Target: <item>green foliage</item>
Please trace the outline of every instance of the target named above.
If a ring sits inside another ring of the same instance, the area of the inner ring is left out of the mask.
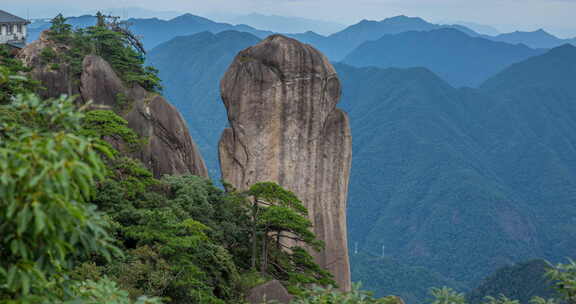
[[[109,165],[109,176],[99,189],[95,202],[103,210],[109,214],[115,224],[116,234],[126,250],[126,257],[98,270],[117,281],[123,289],[128,290],[133,297],[145,294],[171,299],[174,303],[220,303],[237,301],[240,297],[239,281],[240,277],[235,261],[227,249],[234,251],[235,247],[246,246],[245,240],[235,238],[239,233],[235,225],[246,213],[239,207],[234,209],[233,202],[227,201],[224,193],[202,178],[189,176],[181,177],[168,177],[161,181],[155,180],[148,171],[126,157]]]
[[[82,68],[82,61],[86,55],[95,54],[109,62],[120,78],[130,85],[137,84],[150,91],[157,92],[161,90],[160,80],[157,75],[158,71],[152,67],[144,67],[144,56],[132,46],[129,36],[117,27],[102,23],[83,29],[72,30],[62,15],[58,15],[52,22],[48,37],[57,44],[66,46],[55,52],[50,48],[42,53],[42,60],[45,64],[56,63],[68,67],[70,72],[75,79],[79,79]]]
[[[257,260],[260,260],[260,270],[262,274],[268,274],[286,284],[292,293],[299,293],[301,288],[299,286],[303,284],[335,285],[332,275],[318,266],[308,252],[301,247],[293,244],[302,244],[316,250],[322,249],[324,245],[321,241],[317,240],[315,234],[311,232],[312,224],[306,217],[307,210],[300,200],[291,192],[272,182],[261,182],[253,185],[242,195],[246,195],[250,214],[251,236],[251,268],[256,269]],[[261,250],[258,256],[258,246]]]
[[[546,299],[541,297],[533,297],[529,302],[532,304],[560,304],[561,302],[555,299],[551,298]]]
[[[500,268],[493,274],[488,277],[476,288],[468,293],[467,298],[468,302],[472,304],[479,304],[488,296],[498,296],[503,295],[509,298],[516,299],[523,303],[528,303],[532,298],[537,296],[547,298],[555,295],[555,293],[552,282],[545,277],[545,273],[551,268],[544,260],[532,260],[525,262]]]
[[[513,300],[503,295],[501,295],[498,297],[487,296],[485,299],[484,304],[519,304],[521,303],[517,300]]]
[[[59,14],[51,20],[51,25],[50,29],[49,34],[52,38],[60,42],[68,38],[72,35],[72,26],[66,23],[66,18],[61,14]]]
[[[62,98],[51,101],[41,101],[33,95],[21,96],[2,108],[0,120],[0,236],[0,295],[10,298],[26,298],[50,292],[65,282],[61,280],[65,270],[73,266],[76,258],[98,253],[108,259],[119,251],[112,245],[112,240],[105,230],[107,223],[89,202],[94,194],[96,180],[104,178],[105,168],[98,153],[108,154],[106,150],[92,139],[76,135],[83,115],[77,112],[71,99]]]
[[[562,300],[566,301],[568,303],[576,303],[576,263],[570,259],[568,263],[564,264],[550,265],[551,267],[546,274],[547,277],[554,282],[554,286],[560,295]]]
[[[144,296],[140,296],[136,301],[132,301],[129,296],[128,292],[120,289],[115,282],[104,277],[103,279],[96,281],[89,280],[77,283],[72,287],[74,300],[65,302],[70,304],[74,303],[91,304],[100,304],[104,303],[109,304],[159,304],[163,302],[158,298],[151,298]]]
[[[133,130],[128,127],[128,122],[123,118],[112,111],[106,110],[94,110],[86,113],[86,114],[82,122],[83,126],[83,134],[102,139],[106,137],[119,141],[126,145],[129,150],[124,152],[132,152],[142,147],[143,141]]]
[[[431,288],[430,293],[434,298],[432,304],[465,304],[466,302],[464,293],[459,293],[450,288],[446,287],[440,288]]]
[[[379,299],[374,299],[370,293],[360,290],[360,286],[355,284],[353,287],[351,292],[343,292],[333,288],[333,287],[324,288],[316,286],[312,286],[311,288],[305,289],[301,295],[291,302],[291,304],[399,304],[402,302],[397,298],[392,296]]]
[[[25,67],[20,60],[16,59],[8,47],[4,45],[0,45],[0,105],[9,103],[16,95],[30,92],[39,88],[38,83],[22,76],[24,73],[29,72],[29,68]]]
[[[352,252],[350,255],[350,259],[352,275],[352,281],[357,282],[362,282],[363,288],[373,291],[375,296],[381,297],[391,294],[399,296],[407,303],[425,303],[429,297],[429,288],[437,286],[448,286],[457,290],[465,290],[464,285],[458,283],[445,278],[441,275],[425,268],[404,264],[393,258],[388,256],[384,257],[371,255],[361,251],[356,253]]]

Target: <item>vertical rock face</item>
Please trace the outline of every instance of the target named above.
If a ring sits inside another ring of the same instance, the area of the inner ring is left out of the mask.
[[[239,53],[221,81],[222,97],[228,112],[230,126],[222,135],[219,148],[223,180],[242,190],[259,181],[274,181],[297,194],[307,207],[316,235],[327,244],[325,250],[315,255],[317,262],[333,274],[341,288],[346,290],[350,289],[350,275],[347,244],[346,215],[346,203],[351,162],[351,135],[347,115],[336,107],[341,91],[339,80],[334,69],[324,55],[310,46],[280,35],[273,35],[258,44]]]
[[[132,156],[138,159],[153,172],[156,177],[164,175],[179,175],[190,174],[208,177],[207,169],[199,150],[190,135],[188,128],[179,111],[161,96],[155,93],[148,92],[138,85],[126,85],[115,72],[110,64],[101,57],[90,55],[85,57],[83,61],[81,77],[75,80],[66,69],[53,69],[42,63],[41,56],[42,50],[48,46],[58,52],[61,47],[42,36],[39,40],[29,45],[21,51],[19,57],[26,65],[32,68],[31,76],[40,82],[46,89],[40,92],[43,98],[55,98],[63,94],[70,95],[78,95],[82,102],[92,101],[98,108],[114,110],[128,121],[128,126],[146,141],[142,147],[132,152]],[[118,147],[119,141],[111,138],[107,138],[111,143]]]

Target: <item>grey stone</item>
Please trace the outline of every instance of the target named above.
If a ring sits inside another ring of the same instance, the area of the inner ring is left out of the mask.
[[[223,100],[227,109],[230,126],[222,135],[219,146],[219,153],[223,179],[239,189],[246,189],[254,183],[262,181],[273,181],[295,193],[307,206],[316,235],[327,244],[324,251],[317,253],[311,251],[319,265],[331,271],[342,290],[350,290],[350,272],[347,246],[346,207],[351,159],[351,135],[347,115],[336,107],[341,91],[339,80],[333,67],[324,55],[310,46],[280,35],[273,35],[254,46],[242,51],[238,54],[221,81],[221,91]]]
[[[273,280],[260,285],[255,287],[250,290],[247,295],[246,300],[249,303],[254,304],[258,304],[267,303],[267,301],[276,301],[280,303],[289,303],[293,298],[293,296],[289,294],[282,284],[278,280]]]
[[[191,137],[187,126],[179,111],[161,96],[155,93],[149,92],[137,85],[127,85],[118,76],[109,63],[99,56],[91,55],[84,57],[82,71],[79,81],[74,81],[66,68],[54,70],[42,63],[40,58],[42,50],[47,47],[53,48],[56,52],[61,51],[64,46],[54,44],[43,34],[39,40],[32,43],[22,50],[19,56],[26,65],[32,68],[32,77],[40,82],[46,89],[40,94],[45,98],[55,98],[63,94],[70,95],[79,95],[80,102],[92,101],[94,106],[103,109],[114,110],[128,121],[128,125],[139,135],[146,140],[145,144],[131,155],[139,160],[152,171],[157,178],[163,175],[182,175],[189,174],[208,177],[207,169],[199,150]],[[122,142],[114,138],[104,138],[117,148],[124,147]],[[119,103],[122,98],[126,102],[125,109]]]

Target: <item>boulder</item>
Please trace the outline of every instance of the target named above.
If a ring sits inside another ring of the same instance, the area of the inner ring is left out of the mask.
[[[269,303],[266,301],[277,301],[277,303],[289,303],[293,298],[279,281],[273,280],[260,285],[253,288],[248,292],[246,299],[247,303],[256,304]]]

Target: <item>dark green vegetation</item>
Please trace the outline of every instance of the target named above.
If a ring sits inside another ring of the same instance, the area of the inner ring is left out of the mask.
[[[549,298],[555,295],[555,291],[552,282],[544,276],[550,267],[544,260],[533,260],[526,262],[503,267],[484,280],[481,285],[467,294],[467,301],[472,304],[480,303],[488,296],[498,297],[499,295],[503,295],[509,298],[516,299],[523,303],[528,303],[533,297],[538,296],[544,298]]]
[[[557,261],[573,254],[575,233],[572,224],[574,202],[571,193],[575,186],[573,145],[576,141],[572,131],[576,121],[575,103],[576,91],[569,83],[576,75],[576,47],[565,46],[513,66],[485,83],[480,90],[465,89],[456,90],[428,71],[421,69],[400,70],[396,69],[356,68],[338,64],[337,69],[343,83],[343,107],[351,116],[354,156],[351,180],[348,220],[351,245],[358,241],[360,252],[380,252],[383,245],[387,247],[387,255],[404,264],[423,267],[469,286],[474,286],[484,277],[498,268],[515,262],[539,258]]]
[[[362,283],[362,289],[373,291],[376,297],[382,297],[390,295],[395,295],[400,297],[407,303],[423,303],[429,296],[429,292],[430,288],[440,286],[452,286],[457,289],[462,289],[462,285],[444,278],[440,274],[432,272],[424,267],[411,267],[400,263],[388,257],[378,257],[364,253],[350,254],[352,269],[352,277],[353,281]]]
[[[502,70],[511,64],[542,53],[543,51],[532,49],[523,45],[515,45],[499,42],[477,37],[472,37],[456,29],[440,29],[429,31],[418,31],[405,32],[394,35],[386,35],[377,40],[365,42],[345,57],[344,63],[359,67],[372,66],[384,68],[393,67],[401,68],[424,67],[433,71],[443,79],[454,86],[466,86],[475,87],[491,76]]]
[[[12,96],[25,93],[34,90],[38,88],[37,83],[19,75],[30,70],[22,64],[23,63],[12,56],[12,50],[4,45],[0,45],[0,105],[8,103]]]
[[[99,14],[97,24],[86,28],[79,28],[74,31],[61,14],[54,18],[47,38],[57,44],[66,46],[57,50],[51,47],[44,48],[41,54],[44,64],[49,66],[53,69],[66,69],[73,79],[79,79],[82,71],[82,63],[85,56],[89,54],[98,55],[110,63],[122,80],[131,85],[137,84],[149,91],[161,91],[160,79],[156,76],[157,70],[151,67],[144,66],[144,54],[142,49],[135,48],[130,37],[123,32],[120,24]]]

